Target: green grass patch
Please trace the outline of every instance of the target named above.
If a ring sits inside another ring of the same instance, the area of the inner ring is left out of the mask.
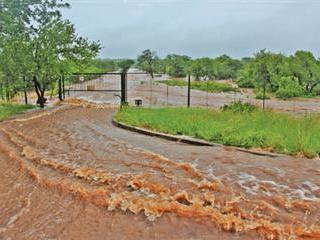
[[[227,145],[248,148],[258,148],[267,149],[274,152],[283,153],[293,155],[300,153],[309,158],[318,157],[320,150],[320,115],[308,116],[293,116],[283,113],[277,113],[268,111],[264,112],[258,109],[252,109],[246,105],[244,108],[237,106],[233,107],[226,107],[220,111],[198,108],[160,108],[155,109],[127,107],[116,115],[116,119],[127,124],[172,134],[182,134],[209,141]]]
[[[225,83],[221,83],[213,80],[208,80],[210,81],[192,81],[191,84],[191,89],[199,90],[203,91],[212,92],[229,92],[233,91],[234,92],[238,91],[238,89],[234,87],[229,84]],[[173,80],[169,80],[157,81],[160,83],[167,84],[165,85],[172,86],[178,86],[183,87],[188,86],[188,82],[184,80],[172,79]]]
[[[14,104],[4,103],[0,103],[0,121],[3,120],[4,120],[14,115],[25,112],[25,111],[30,110],[36,107],[37,106],[29,105],[22,105]]]

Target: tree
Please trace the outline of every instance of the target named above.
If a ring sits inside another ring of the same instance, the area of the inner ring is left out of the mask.
[[[262,61],[259,65],[257,72],[257,79],[256,77],[257,82],[263,90],[263,109],[265,109],[266,91],[267,85],[270,84],[270,73],[268,71],[266,64],[263,62]]]
[[[31,37],[32,55],[34,65],[32,81],[34,85],[38,98],[38,102],[42,108],[46,100],[44,96],[45,92],[49,85],[57,79],[63,72],[67,71],[62,63],[69,61],[74,61],[85,62],[95,57],[100,49],[99,43],[90,42],[83,38],[77,36],[75,33],[74,25],[68,21],[62,20],[59,12],[52,14],[51,18],[46,18],[51,7],[44,4],[38,10],[37,16],[33,18],[33,21],[37,21],[37,27],[33,27],[34,30]]]
[[[120,68],[121,73],[127,73],[128,71],[132,66],[133,64],[134,66],[135,61],[130,59],[126,59],[124,60],[120,60],[117,65],[118,65],[119,70]]]
[[[200,81],[201,77],[205,76],[204,75],[204,70],[202,65],[200,59],[196,59],[191,62],[190,71],[191,73],[194,77],[196,81]]]
[[[167,56],[164,61],[165,61],[167,68],[166,66],[167,72],[168,74],[173,77],[186,77],[187,71],[187,69],[186,69],[191,58],[187,56],[183,56],[175,54],[171,54]]]
[[[154,78],[154,75],[159,59],[156,53],[156,52],[150,50],[150,49],[146,49],[148,50],[145,50],[138,56],[137,61],[138,62],[137,65],[141,71],[142,70],[145,71],[151,75],[152,79]]]
[[[239,70],[241,69],[242,65],[241,61],[234,59],[231,58],[227,55],[223,55],[221,56],[216,58],[212,61],[214,77],[217,79],[235,79],[237,75]]]
[[[117,69],[117,62],[116,60],[108,59],[94,59],[88,64],[86,64],[90,66],[88,67],[96,68],[91,72],[109,72],[116,71]]]
[[[64,72],[68,72],[68,68],[71,62],[79,62],[84,63],[94,58],[100,49],[100,44],[95,42],[91,42],[76,35],[74,25],[67,20],[62,19],[60,10],[70,6],[62,1],[53,0],[30,0],[26,1],[22,4],[20,0],[5,0],[5,7],[1,9],[0,18],[3,32],[2,36],[11,42],[15,40],[16,33],[12,29],[19,30],[19,36],[18,43],[25,47],[23,53],[25,59],[20,58],[19,62],[23,70],[25,75],[29,76],[28,81],[32,83],[38,98],[37,102],[43,108],[46,101],[45,94],[46,90],[51,87]],[[9,55],[14,56],[18,53],[16,48],[11,48]],[[7,40],[5,45],[9,45]]]
[[[214,78],[214,74],[212,64],[212,59],[208,58],[202,58],[194,60],[193,60],[191,64],[191,72],[192,74],[198,82],[201,78],[203,78],[206,80],[210,80]]]
[[[26,6],[19,1],[15,0],[3,0],[0,5],[0,72],[2,72],[0,79],[0,85],[2,90],[0,94],[2,98],[4,98],[8,101],[20,90],[27,87],[25,81],[21,80],[23,79],[22,74],[27,74],[30,61],[30,59],[26,53],[29,47],[26,41],[28,36],[26,32],[25,20],[30,12]]]
[[[278,54],[267,52],[263,50],[257,53],[254,58],[246,60],[243,67],[239,72],[237,80],[238,85],[242,87],[255,87],[258,91],[259,95],[261,90],[265,93],[267,91],[274,93],[278,92],[280,87],[281,95],[287,96],[292,95],[293,92],[297,93],[300,92],[300,88],[293,90],[292,87],[297,86],[294,82],[296,79],[293,74],[290,68],[290,59],[282,54]],[[294,81],[290,85],[290,90],[283,85],[288,82],[288,79],[292,79],[289,81]],[[285,91],[290,91],[286,94]],[[275,95],[280,96],[280,93]]]
[[[305,91],[307,94],[311,94],[313,90],[320,82],[320,67],[319,63],[311,52],[303,51],[297,51],[291,58],[291,63],[290,67],[293,74],[299,81],[299,84],[304,87]]]

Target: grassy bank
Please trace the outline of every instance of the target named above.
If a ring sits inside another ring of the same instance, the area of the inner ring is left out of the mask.
[[[247,148],[260,148],[267,149],[274,152],[289,154],[302,154],[310,158],[318,156],[320,149],[320,116],[306,117],[307,116],[294,117],[283,113],[267,112],[263,112],[259,110],[237,112],[226,108],[222,111],[216,111],[207,109],[193,108],[189,109],[183,108],[172,108],[150,109],[128,107],[116,115],[117,120],[128,124],[172,134],[182,134],[222,144]]]
[[[16,104],[0,103],[0,121],[3,120],[4,120],[14,115],[25,112],[26,111],[35,108],[35,106],[31,105],[20,105]]]
[[[211,81],[192,81],[191,84],[191,89],[199,90],[203,91],[214,92],[223,92],[238,91],[238,89],[234,87],[229,84],[225,83],[218,83],[220,82],[209,80]],[[158,81],[160,83],[167,84],[165,85],[172,86],[178,86],[183,87],[188,86],[188,82],[184,80],[181,80],[174,79],[170,80]]]

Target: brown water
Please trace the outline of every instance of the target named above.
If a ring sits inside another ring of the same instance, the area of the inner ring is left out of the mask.
[[[128,100],[132,106],[137,98],[141,99],[144,106],[187,106],[187,87],[168,86],[164,84],[157,83],[157,81],[169,79],[171,78],[166,75],[156,76],[152,82],[149,74],[138,75],[132,74],[128,74]],[[206,93],[208,92],[191,89],[191,106],[198,107],[205,107],[220,108],[226,104],[230,104],[236,101],[248,102],[257,106],[262,107],[262,101],[256,99],[252,89],[242,89],[238,92]],[[312,98],[308,99],[302,98],[293,98],[289,100],[282,100],[273,98],[265,102],[266,108],[272,109],[278,111],[302,114],[311,113],[320,113],[320,98]],[[120,89],[120,77],[117,75],[107,75],[87,82],[75,84],[69,87],[72,89],[87,89],[87,86],[93,86],[97,89]],[[119,104],[120,100],[116,93],[94,92],[74,92],[70,91],[70,98],[76,98],[97,103],[104,103]],[[234,82],[226,80],[221,80],[218,82],[225,82],[234,85]]]
[[[200,147],[170,142],[125,131],[112,126],[110,121],[116,109],[111,107],[91,105],[82,106],[74,105],[59,106],[53,109],[26,115],[18,119],[0,124],[0,167],[4,170],[0,172],[0,238],[11,239],[179,239],[320,239],[320,161],[282,156],[275,158],[258,156],[237,151],[231,148]]]

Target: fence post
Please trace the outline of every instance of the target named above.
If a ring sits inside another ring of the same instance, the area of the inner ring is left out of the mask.
[[[169,87],[166,83],[166,98],[167,96],[166,102],[167,107],[168,106],[169,94]]]
[[[266,92],[266,84],[264,81],[263,92],[263,112],[265,110],[265,106]]]
[[[63,100],[62,97],[62,76],[60,76],[58,82],[58,90],[59,100],[62,101]]]
[[[24,83],[24,97],[25,103],[27,106],[28,102],[27,87],[27,85],[26,87],[27,83],[26,78],[24,75],[23,79]]]
[[[153,73],[151,73],[150,86],[150,107],[154,106],[153,105]]]
[[[209,87],[209,80],[207,80],[207,85],[206,98],[206,105],[208,108],[209,104],[209,99],[208,101],[209,95],[209,91],[208,93]]]
[[[188,97],[187,104],[188,108],[190,108],[191,100],[191,77],[189,73],[188,75]]]
[[[63,99],[65,99],[65,77],[63,72],[62,74],[62,85]]]
[[[127,102],[127,73],[121,73],[121,105],[126,104]]]

